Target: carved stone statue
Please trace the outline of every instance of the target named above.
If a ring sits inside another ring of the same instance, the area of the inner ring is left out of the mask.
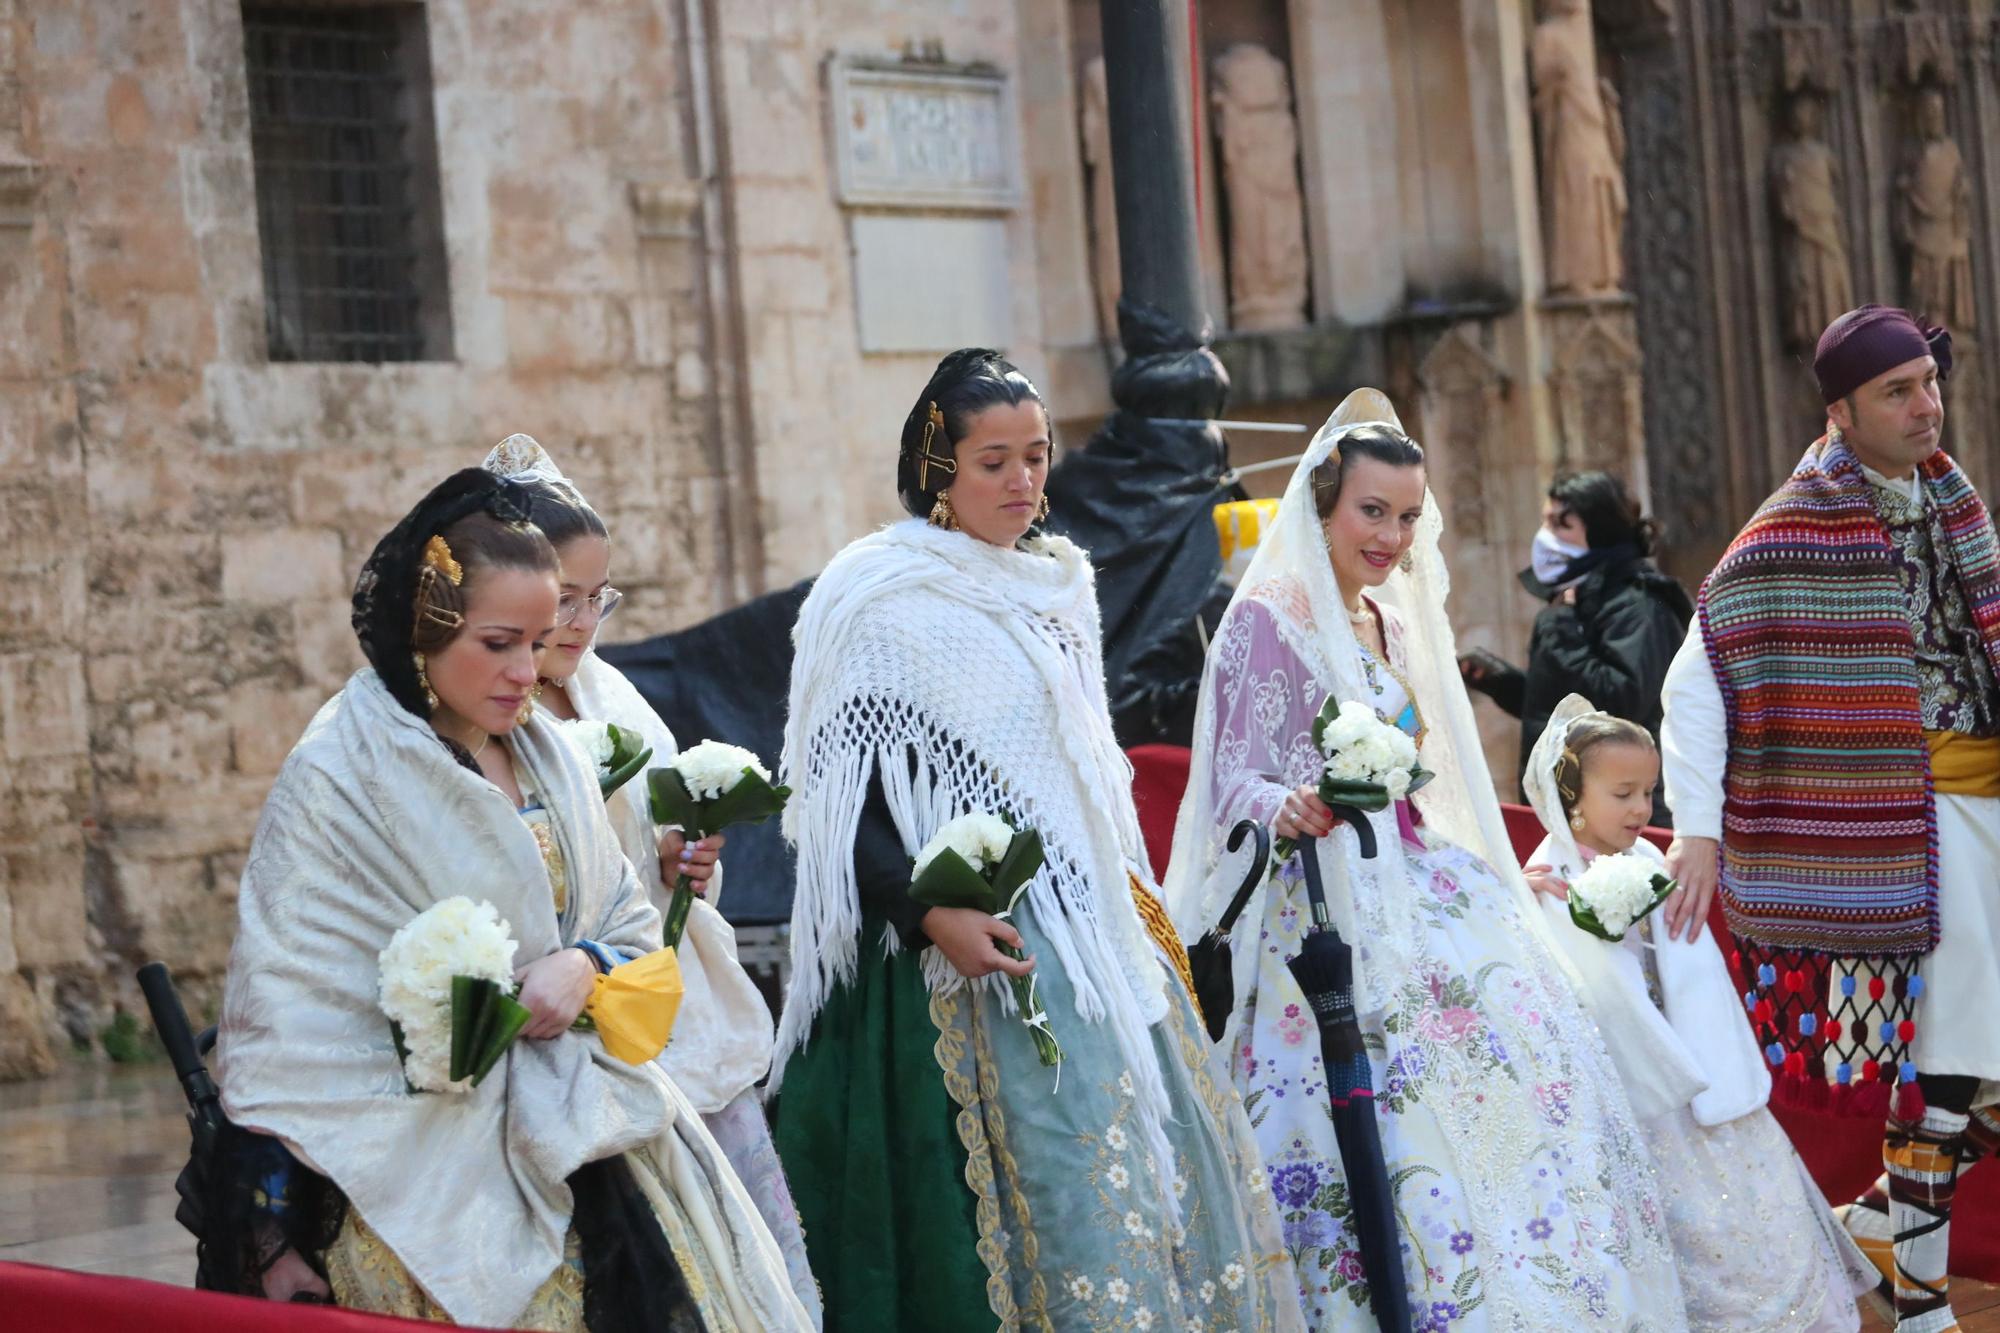
[[[1845,232],[1839,168],[1833,152],[1821,137],[1824,104],[1818,93],[1808,90],[1793,94],[1786,102],[1787,137],[1772,147],[1769,163],[1769,180],[1777,226],[1784,305],[1783,330],[1785,345],[1796,352],[1814,348],[1823,329],[1836,317],[1854,306],[1850,262]]]
[[[1916,103],[1917,131],[1897,181],[1895,236],[1907,253],[1910,307],[1964,335],[1977,327],[1969,246],[1972,221],[1970,181],[1959,147],[1947,134],[1944,94],[1934,89],[1923,92]]]
[[[1101,339],[1111,343],[1118,340],[1117,304],[1122,286],[1109,135],[1108,98],[1104,60],[1101,56],[1092,58],[1084,68],[1080,101],[1080,114],[1083,155],[1089,175],[1091,251]]]
[[[1222,179],[1229,210],[1228,269],[1232,327],[1239,330],[1263,330],[1298,327],[1306,322],[1307,266],[1303,204],[1298,174],[1298,145],[1287,70],[1284,64],[1259,44],[1245,43],[1232,46],[1215,61],[1213,99],[1216,129],[1222,144]]]
[[[1547,285],[1549,292],[1583,296],[1611,294],[1621,290],[1623,279],[1622,233],[1627,207],[1619,129],[1598,74],[1589,0],[1546,0],[1533,38],[1532,69],[1544,207],[1548,230]]]

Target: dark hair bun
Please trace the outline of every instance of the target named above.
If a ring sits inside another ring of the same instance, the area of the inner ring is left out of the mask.
[[[954,445],[968,433],[972,419],[990,407],[1043,401],[1035,385],[997,350],[986,348],[961,348],[943,357],[907,416],[901,435],[897,475],[898,494],[907,512],[920,518],[929,512],[939,492],[949,486],[953,473],[934,465],[925,470],[918,465],[925,450],[924,432],[934,403],[945,422],[943,432],[933,432],[928,451],[933,459],[951,457]]]

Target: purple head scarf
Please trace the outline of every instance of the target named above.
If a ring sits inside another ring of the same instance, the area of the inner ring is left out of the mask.
[[[1813,369],[1825,403],[1831,404],[1890,369],[1927,355],[1936,359],[1940,379],[1947,377],[1952,366],[1951,335],[1946,329],[1928,325],[1905,310],[1871,303],[1841,315],[1826,328],[1817,345]]]

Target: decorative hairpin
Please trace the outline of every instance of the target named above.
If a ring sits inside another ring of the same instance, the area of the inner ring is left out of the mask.
[[[441,535],[433,535],[426,544],[423,555],[423,563],[443,576],[455,587],[463,584],[463,569],[454,557],[448,544]]]
[[[918,459],[918,490],[928,492],[928,474],[932,467],[947,475],[956,476],[956,460],[948,454],[942,455],[932,454],[931,447],[935,435],[945,430],[944,418],[935,400],[928,403],[928,417],[923,430]]]
[[[500,486],[490,497],[487,506],[488,512],[501,521],[518,527],[532,525],[530,501],[526,488],[519,482],[509,478],[503,478]]]

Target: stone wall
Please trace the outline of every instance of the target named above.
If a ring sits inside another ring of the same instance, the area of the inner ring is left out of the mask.
[[[828,67],[833,60],[905,55],[962,65],[991,65],[1013,84],[1023,203],[1002,212],[1015,339],[1008,350],[1027,373],[1057,393],[1057,413],[1096,410],[1104,401],[1105,374],[1090,324],[1078,147],[1065,64],[1020,56],[1068,41],[1063,0],[957,0],[949,4],[894,3],[889,0],[772,0],[716,7],[716,101],[724,135],[741,294],[743,361],[752,416],[767,576],[774,586],[810,575],[844,543],[901,513],[893,491],[895,449],[904,418],[942,352],[865,354],[860,351],[849,230],[854,211],[837,200],[829,144]]]
[[[985,64],[1011,82],[1021,197],[1001,217],[1015,356],[1073,417],[1105,404],[1105,368],[1092,321],[1069,64],[1020,57],[1069,43],[1067,0],[874,3],[869,0],[610,0],[582,8],[522,0],[428,0],[428,26],[454,360],[392,366],[269,362],[240,6],[196,0],[33,6],[0,2],[0,707],[0,1076],[31,1074],[98,1038],[118,1008],[139,1013],[131,971],[151,957],[170,962],[198,1016],[212,1005],[231,936],[236,883],[261,801],[297,733],[360,661],[347,624],[347,588],[374,539],[432,483],[514,430],[542,439],[614,527],[616,580],[629,595],[611,634],[633,639],[686,624],[815,571],[844,543],[895,514],[892,441],[937,352],[864,355],[858,338],[850,218],[832,183],[829,64],[859,59]]]
[[[304,722],[359,662],[347,624],[347,587],[372,541],[431,484],[513,430],[537,435],[605,511],[618,539],[616,577],[629,596],[615,629],[631,637],[700,619],[737,599],[729,453],[714,445],[699,195],[688,188],[686,66],[674,6],[436,0],[428,6],[456,361],[395,366],[268,364],[239,9],[232,3],[107,0],[86,5],[0,4],[0,789],[0,1077],[46,1069],[66,1045],[95,1038],[142,960],[162,957],[189,981],[191,1007],[208,1006],[231,939],[236,882],[261,798]]]

